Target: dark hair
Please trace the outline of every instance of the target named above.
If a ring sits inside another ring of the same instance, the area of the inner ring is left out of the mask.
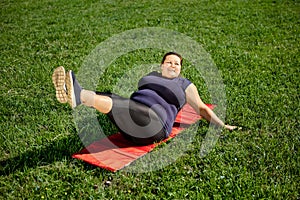
[[[166,53],[163,57],[161,64],[163,64],[167,56],[171,55],[175,55],[179,57],[180,59],[180,64],[182,67],[183,60],[182,56],[179,54],[175,52],[170,52]]]

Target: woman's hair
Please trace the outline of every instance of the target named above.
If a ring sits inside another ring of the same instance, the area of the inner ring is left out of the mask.
[[[179,54],[175,52],[170,52],[166,53],[163,57],[161,64],[163,64],[167,56],[171,55],[175,55],[179,57],[180,59],[180,64],[182,67],[183,60],[182,56]]]

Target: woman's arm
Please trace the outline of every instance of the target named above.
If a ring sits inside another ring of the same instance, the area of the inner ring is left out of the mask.
[[[204,104],[200,97],[197,89],[195,85],[192,83],[187,87],[185,91],[186,95],[187,103],[191,105],[195,111],[205,119],[210,122],[218,126],[223,127],[228,130],[233,130],[237,128],[237,126],[225,125],[224,122],[222,122],[210,108]]]

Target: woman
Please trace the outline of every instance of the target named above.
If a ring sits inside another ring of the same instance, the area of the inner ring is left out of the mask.
[[[237,128],[236,126],[225,125],[215,114],[213,111],[204,104],[199,95],[196,86],[187,79],[180,77],[182,62],[182,56],[174,52],[170,52],[164,55],[161,64],[161,73],[153,72],[145,76],[139,81],[138,90],[132,94],[130,98],[124,98],[115,94],[99,93],[83,89],[76,80],[74,73],[70,70],[66,75],[64,68],[60,67],[55,70],[52,77],[56,90],[57,99],[62,103],[68,102],[72,108],[82,104],[86,106],[92,107],[103,113],[108,115],[112,121],[116,124],[120,131],[127,138],[140,145],[148,144],[162,140],[169,136],[177,114],[184,105],[186,103],[190,104],[197,113],[210,122],[218,126],[223,127],[228,130],[233,130]]]

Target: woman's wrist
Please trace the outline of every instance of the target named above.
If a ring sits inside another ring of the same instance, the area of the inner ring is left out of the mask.
[[[226,129],[226,124],[222,122],[220,123],[216,123],[213,125],[217,128]]]
[[[220,126],[223,130],[224,129],[226,128],[226,124],[222,122],[221,122]]]

